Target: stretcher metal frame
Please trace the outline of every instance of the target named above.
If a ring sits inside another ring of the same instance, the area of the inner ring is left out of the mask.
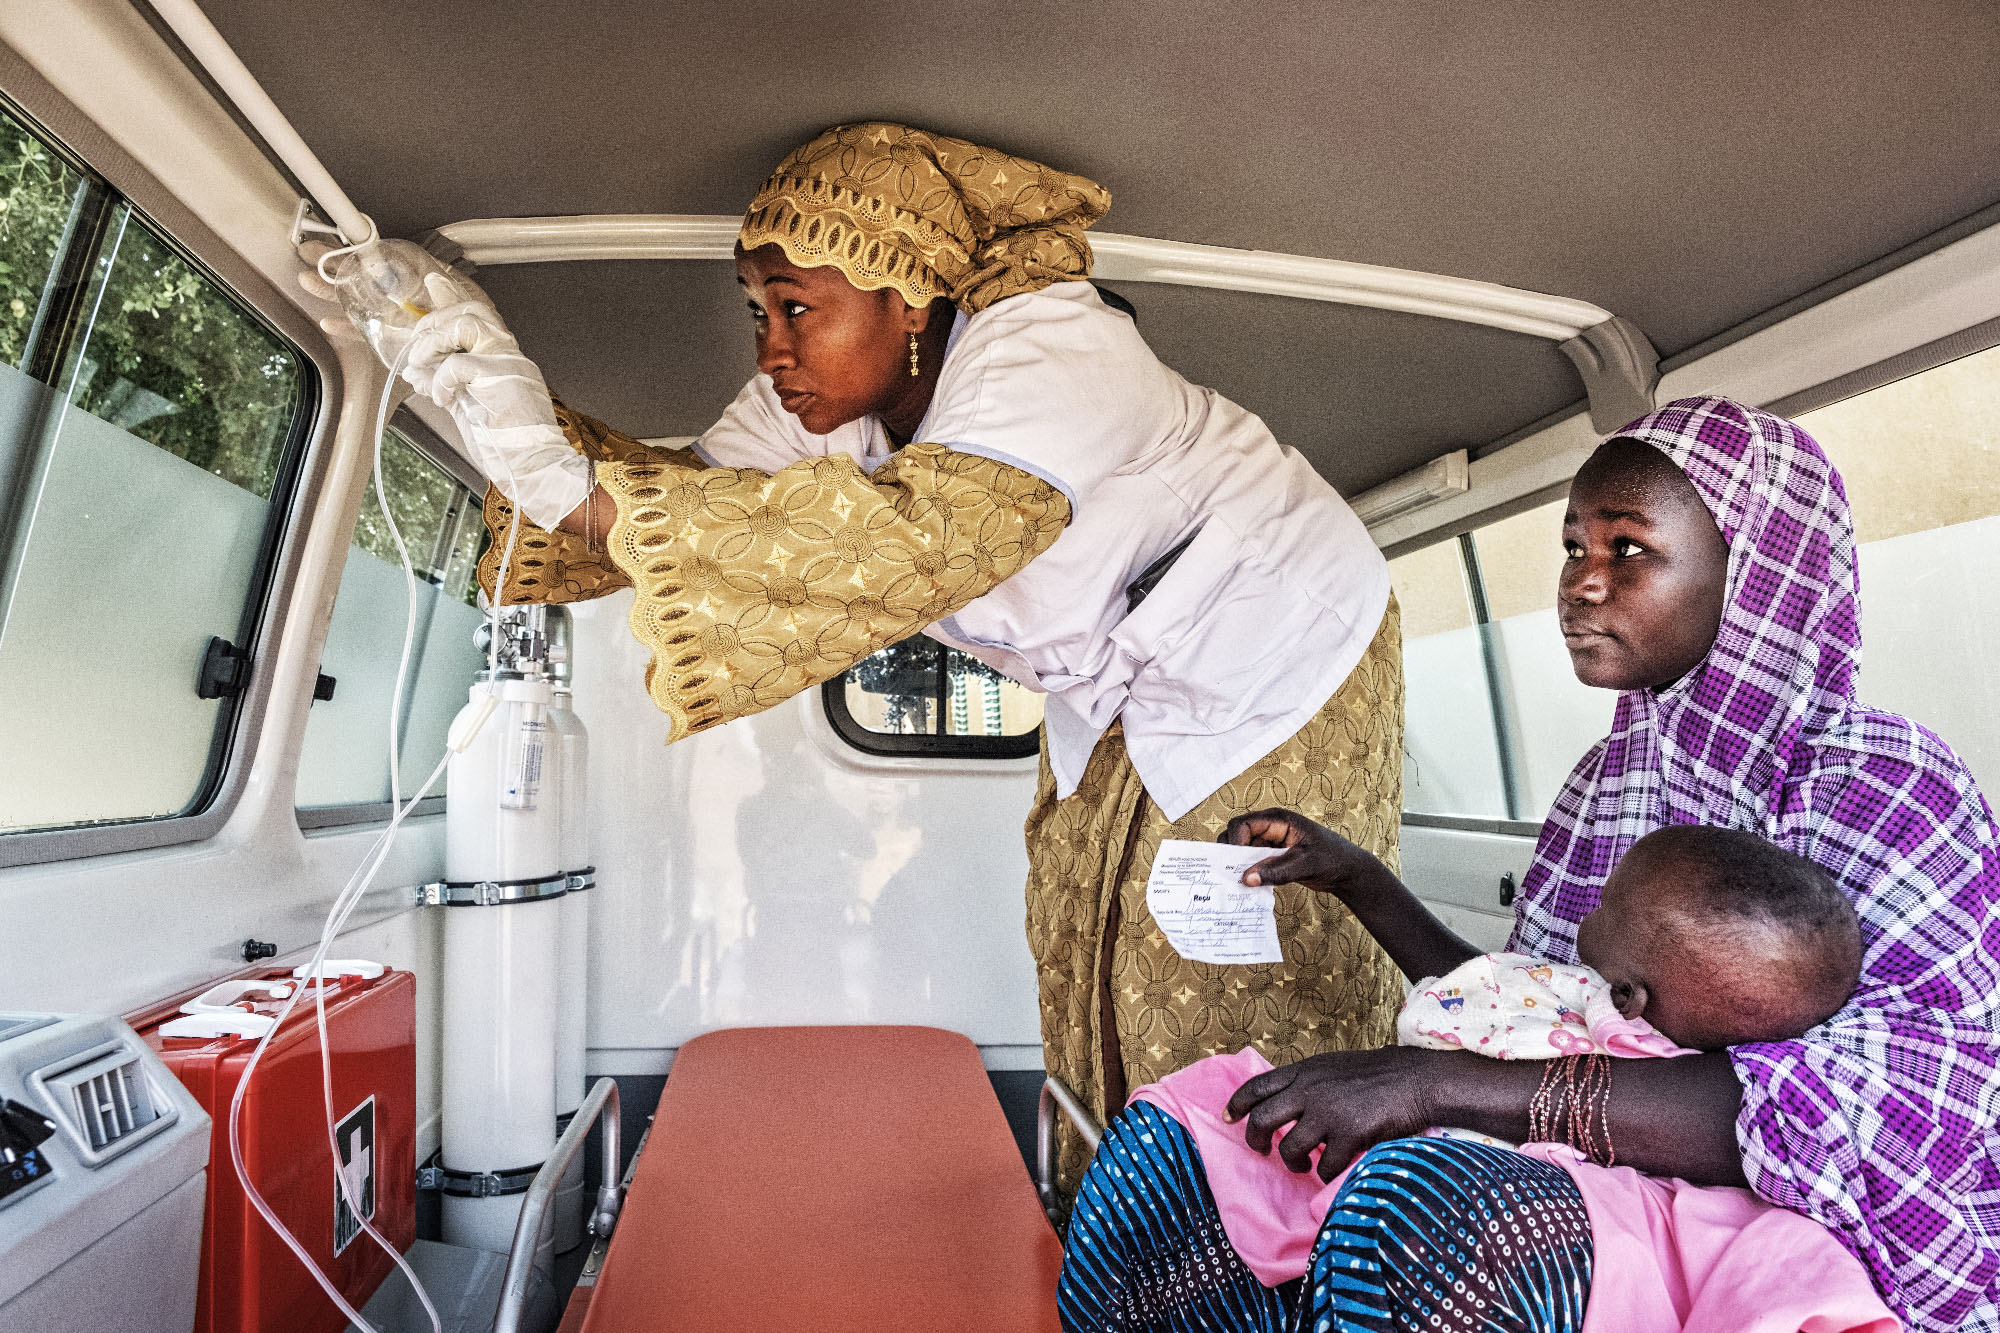
[[[493,1333],[518,1333],[536,1268],[536,1252],[550,1206],[563,1177],[599,1118],[603,1118],[601,1184],[586,1231],[601,1242],[611,1234],[622,1202],[620,1101],[616,1082],[608,1077],[597,1078],[568,1126],[537,1173],[524,1198],[509,1253],[500,1300],[492,1327]]]
[[[1059,1110],[1070,1122],[1094,1154],[1101,1140],[1103,1129],[1068,1088],[1055,1076],[1046,1076],[1041,1089],[1037,1111],[1035,1179],[1037,1192],[1042,1208],[1053,1225],[1059,1222],[1061,1212],[1056,1189],[1056,1115]]]

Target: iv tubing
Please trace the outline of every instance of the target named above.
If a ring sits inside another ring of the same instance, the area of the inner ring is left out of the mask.
[[[351,1194],[346,1176],[339,1170],[340,1152],[335,1131],[329,1043],[325,1017],[323,964],[332,943],[384,864],[403,821],[443,776],[453,750],[469,743],[470,737],[456,738],[427,780],[406,804],[400,800],[398,732],[402,697],[414,643],[416,619],[416,580],[408,551],[387,501],[382,479],[381,443],[407,345],[390,366],[374,422],[375,490],[405,573],[408,601],[404,636],[395,692],[391,700],[390,755],[392,817],[332,905],[303,984],[313,986],[326,1128],[338,1188],[359,1224],[409,1280],[429,1318],[434,1333],[442,1333],[442,1321],[430,1297],[403,1255],[380,1233]],[[228,1126],[231,1157],[239,1183],[262,1218],[297,1257],[339,1309],[362,1333],[377,1333],[350,1304],[270,1208],[250,1178],[241,1148],[240,1121],[245,1094],[266,1049],[304,994],[302,986],[295,989],[247,1061],[231,1102]]]
[[[470,743],[471,736],[458,737],[408,803],[400,801],[400,709],[415,631],[415,576],[408,552],[388,506],[381,473],[381,440],[403,356],[399,353],[386,381],[375,425],[375,489],[405,572],[409,604],[390,722],[390,773],[393,815],[331,907],[305,981],[314,986],[324,1102],[337,1184],[357,1220],[411,1282],[436,1333],[443,1333],[440,1315],[406,1260],[378,1231],[352,1198],[345,1175],[339,1171],[324,1004],[325,978],[320,974],[329,948],[385,862],[401,824],[444,774],[453,750]],[[374,224],[357,208],[193,0],[150,0],[152,7],[332,221],[350,246],[360,246],[375,238]],[[337,1307],[364,1333],[375,1333],[277,1217],[251,1181],[242,1153],[240,1121],[244,1098],[260,1059],[304,992],[296,987],[247,1061],[229,1108],[229,1142],[235,1172],[253,1206],[298,1258]],[[488,663],[496,665],[499,600],[518,528],[517,512],[503,551],[492,612],[493,644]]]
[[[322,209],[349,243],[361,243],[370,236],[370,225],[225,40],[193,0],[150,0],[151,6]]]
[[[406,578],[406,625],[390,714],[389,752],[393,820],[385,835],[392,841],[397,826],[434,785],[449,763],[451,754],[467,747],[490,712],[482,713],[465,735],[453,735],[437,768],[406,805],[400,800],[400,712],[415,638],[417,583],[408,550],[387,499],[382,470],[382,443],[400,372],[411,345],[407,341],[391,363],[373,427],[374,484],[377,500],[396,547]],[[375,1227],[352,1196],[347,1178],[340,1171],[324,995],[324,978],[318,975],[326,952],[368,885],[365,880],[339,921],[323,932],[319,949],[309,967],[308,979],[316,982],[314,994],[326,1129],[338,1187],[359,1224],[407,1276],[432,1322],[434,1333],[442,1333],[441,1321],[431,1299],[399,1251]],[[518,512],[503,549],[495,590],[502,586],[518,525]],[[489,642],[498,645],[499,605],[496,601],[489,613]],[[353,1321],[366,1333],[376,1333],[357,1316]],[[232,1132],[235,1108],[232,1104]]]
[[[401,709],[415,637],[417,613],[417,588],[412,561],[385,492],[382,462],[382,442],[395,395],[399,372],[410,348],[407,341],[390,365],[373,426],[374,484],[377,500],[397,550],[406,580],[406,622],[389,722],[389,750],[393,829],[421,797],[421,792],[405,807],[400,798],[400,741]],[[307,979],[314,983],[315,1023],[319,1046],[325,1127],[338,1190],[346,1201],[350,1214],[408,1278],[433,1325],[433,1333],[443,1333],[441,1319],[429,1295],[394,1244],[381,1234],[353,1196],[349,1179],[342,1173],[331,1078],[330,1042],[326,1024],[325,999],[326,978],[321,974],[324,954],[340,931],[337,926],[324,933]],[[450,762],[450,747],[423,788],[427,791]],[[365,886],[353,896],[357,904]],[[356,1323],[366,1331],[368,1326],[357,1318]],[[381,854],[386,858],[388,843]]]
[[[400,367],[408,352],[407,342],[391,366],[374,425],[373,443],[374,461],[374,487],[376,499],[397,551],[406,579],[406,623],[396,679],[396,689],[390,703],[388,741],[389,769],[392,811],[401,808],[400,782],[402,706],[408,670],[414,644],[417,614],[417,590],[412,561],[391,509],[385,492],[382,459],[382,441]]]
[[[362,1212],[340,1170],[324,1004],[325,980],[320,974],[328,951],[384,864],[402,823],[444,775],[452,753],[466,749],[492,709],[480,715],[464,735],[454,734],[436,768],[407,802],[400,801],[399,711],[414,643],[416,582],[408,550],[388,504],[382,476],[381,443],[408,343],[389,368],[374,423],[374,490],[404,569],[408,599],[404,639],[391,707],[390,746],[392,817],[332,905],[304,981],[314,987],[325,1123],[339,1192],[346,1198],[351,1214],[405,1275],[423,1305],[434,1333],[442,1333],[442,1321],[429,1295],[406,1260]],[[292,993],[248,1059],[231,1102],[228,1129],[232,1161],[238,1180],[258,1213],[308,1270],[325,1293],[362,1333],[378,1333],[354,1309],[275,1214],[251,1180],[242,1153],[240,1129],[241,1110],[248,1087],[266,1049],[304,994],[301,986]],[[497,662],[500,597],[518,533],[518,510],[509,526],[495,583],[496,595],[489,608],[489,663]]]
[[[332,1301],[362,1333],[377,1333],[319,1268],[295,1236],[280,1221],[251,1180],[242,1151],[240,1120],[245,1096],[263,1053],[303,996],[305,985],[313,986],[320,1013],[322,1081],[329,1107],[331,1103],[329,1055],[324,1034],[324,978],[319,975],[334,938],[365,894],[387,856],[402,821],[444,773],[450,757],[448,752],[410,802],[399,809],[373,844],[330,909],[319,944],[307,968],[307,979],[294,990],[248,1059],[231,1101],[228,1124],[231,1155],[237,1178],[258,1213],[301,1262]],[[403,1256],[385,1240],[348,1195],[350,1211],[409,1279],[430,1319],[433,1333],[442,1333],[442,1322],[430,1298]],[[336,1187],[347,1195],[347,1179],[338,1169],[338,1149],[335,1145]]]

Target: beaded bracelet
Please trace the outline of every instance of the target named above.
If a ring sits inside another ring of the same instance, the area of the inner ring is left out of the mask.
[[[1562,1142],[1585,1157],[1606,1166],[1615,1165],[1616,1157],[1608,1116],[1612,1058],[1601,1053],[1584,1056],[1564,1056],[1548,1061],[1540,1084],[1528,1107],[1529,1137],[1534,1142]]]

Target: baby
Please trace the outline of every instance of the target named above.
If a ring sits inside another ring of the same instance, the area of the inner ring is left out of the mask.
[[[1828,875],[1815,864],[1743,831],[1679,825],[1640,838],[1606,880],[1599,906],[1582,921],[1576,943],[1582,966],[1556,964],[1505,953],[1476,957],[1444,977],[1417,982],[1398,1020],[1398,1043],[1435,1048],[1459,1047],[1502,1059],[1542,1059],[1571,1054],[1662,1056],[1798,1037],[1839,1011],[1853,991],[1860,972],[1860,931],[1853,909]]]
[[[1606,880],[1599,905],[1581,924],[1577,941],[1580,966],[1503,953],[1476,956],[1444,976],[1417,982],[1398,1019],[1398,1043],[1437,1049],[1457,1048],[1504,1060],[1549,1059],[1564,1055],[1673,1056],[1746,1043],[1795,1039],[1844,1006],[1859,979],[1861,932],[1851,905],[1822,869],[1747,832],[1684,825],[1657,831],[1639,840]],[[1325,1184],[1249,1147],[1242,1124],[1224,1120],[1225,1106],[1240,1084],[1272,1067],[1254,1048],[1202,1060],[1132,1094],[1158,1106],[1186,1126],[1195,1141],[1227,1235],[1251,1272],[1270,1287],[1303,1274],[1315,1238],[1346,1173]],[[1466,1131],[1430,1131],[1494,1141]]]

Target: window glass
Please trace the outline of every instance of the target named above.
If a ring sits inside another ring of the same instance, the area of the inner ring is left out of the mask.
[[[1471,627],[1475,622],[1463,567],[1456,544],[1448,540],[1388,561],[1392,588],[1399,602],[1404,639],[1408,641]]]
[[[441,755],[450,721],[464,704],[475,673],[485,665],[473,642],[480,620],[474,570],[484,532],[478,497],[394,429],[382,441],[383,484],[418,579],[417,626],[402,706],[399,779],[405,798],[428,777]],[[405,575],[371,485],[349,550],[321,661],[321,673],[333,679],[333,698],[313,703],[301,756],[296,802],[302,809],[375,804],[390,799],[388,725],[409,603]]]
[[[1940,735],[1962,756],[1988,793],[2000,790],[2000,695],[1995,664],[2000,661],[2000,458],[2000,347],[1978,353],[1801,416],[1798,421],[1821,443],[1845,482],[1857,526],[1865,647],[1857,690],[1863,702],[1911,717]]]
[[[77,407],[249,493],[262,497],[270,495],[299,398],[300,360],[278,338],[238,309],[231,298],[178,256],[125,207],[115,216],[107,258],[100,262],[100,284],[90,297],[91,332],[78,343],[61,381]]]
[[[1578,759],[1608,730],[1613,694],[1581,685],[1573,674],[1555,617],[1556,585],[1562,562],[1561,529],[1566,497],[1390,561],[1391,578],[1403,611],[1406,683],[1405,810],[1412,813],[1540,822]]]
[[[311,371],[295,351],[174,250],[129,208],[119,203],[91,231],[83,299],[58,331],[62,356],[31,355],[60,367],[52,386],[0,365],[0,534],[6,539],[0,590],[0,696],[34,703],[11,711],[10,750],[35,762],[0,766],[0,828],[21,829],[168,816],[197,808],[225,753],[232,701],[197,697],[198,672],[211,637],[244,644],[278,482],[311,404]]]
[[[65,249],[64,241],[86,202],[89,184],[86,177],[59,158],[15,120],[0,111],[0,360],[17,368],[23,366],[37,322],[45,324],[55,296],[50,280]]]
[[[1479,529],[1469,536],[1486,607],[1489,668],[1503,726],[1511,790],[1511,818],[1540,822],[1583,753],[1608,733],[1616,692],[1585,686],[1575,678],[1555,612],[1557,583],[1564,560],[1561,536],[1567,496]]]
[[[1042,695],[1021,686],[974,658],[919,634],[875,653],[829,684],[828,707],[838,729],[862,748],[911,753],[1004,755],[1032,753],[1042,714]]]
[[[1504,818],[1505,796],[1479,630],[1474,613],[1458,541],[1448,540],[1389,561],[1389,572],[1402,617],[1405,680],[1404,809],[1411,812]]]

